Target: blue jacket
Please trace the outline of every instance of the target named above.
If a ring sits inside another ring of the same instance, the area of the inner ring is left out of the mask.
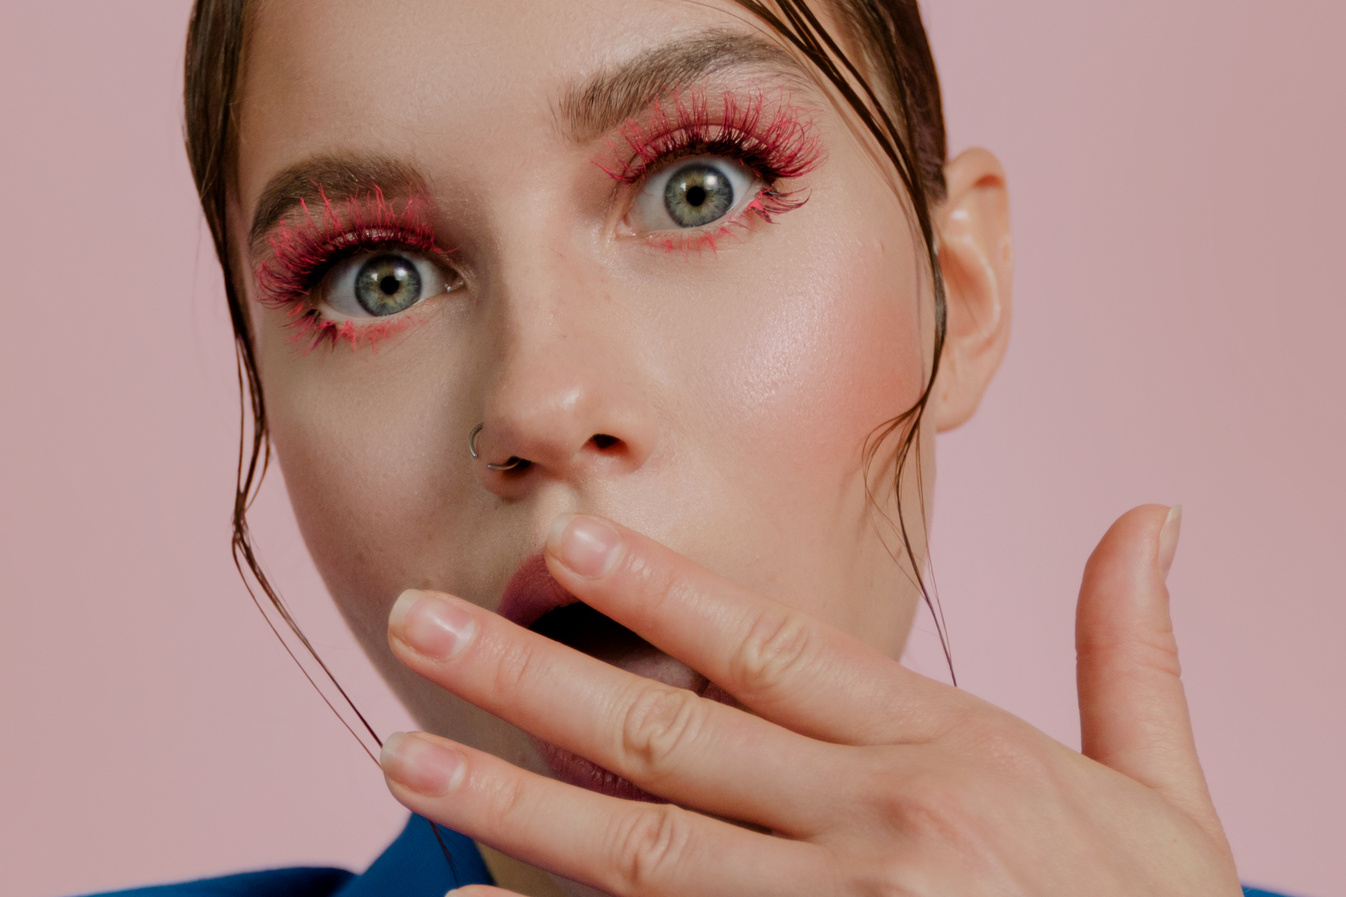
[[[494,884],[474,843],[463,835],[440,828],[441,837],[453,860],[452,870],[429,822],[414,815],[399,836],[381,856],[361,875],[334,868],[292,868],[245,873],[184,883],[120,891],[103,897],[444,897],[447,890],[471,884]],[[1245,897],[1282,897],[1270,892],[1244,887]]]
[[[441,827],[438,831],[453,860],[452,869],[429,821],[414,815],[394,842],[363,874],[357,875],[345,870],[330,868],[290,868],[244,873],[190,882],[119,891],[103,897],[443,897],[449,889],[472,884],[494,884],[474,843],[464,836]]]

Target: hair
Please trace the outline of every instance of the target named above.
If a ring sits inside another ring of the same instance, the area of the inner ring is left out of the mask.
[[[931,214],[932,206],[945,198],[946,141],[938,77],[916,0],[825,0],[847,36],[863,56],[862,64],[852,60],[804,0],[734,0],[804,56],[849,107],[898,175],[921,235],[932,277],[935,307],[934,353],[930,376],[914,406],[872,432],[863,455],[867,471],[883,442],[897,433],[893,488],[898,497],[896,527],[913,576],[932,615],[952,675],[952,665],[941,613],[927,585],[902,512],[901,475],[913,448],[919,452],[921,423],[934,386],[946,332],[946,302]],[[190,17],[185,56],[184,91],[186,148],[198,195],[223,272],[224,289],[234,331],[240,399],[240,437],[232,539],[233,559],[254,601],[307,677],[313,678],[283,636],[256,592],[260,590],[377,744],[379,740],[303,634],[260,564],[249,530],[247,514],[265,475],[271,455],[264,391],[261,386],[249,320],[233,254],[227,212],[237,156],[236,107],[241,64],[247,37],[248,0],[196,0]],[[364,740],[314,681],[314,686],[362,744]],[[916,487],[924,505],[919,461]],[[865,72],[873,73],[878,83],[871,83]]]

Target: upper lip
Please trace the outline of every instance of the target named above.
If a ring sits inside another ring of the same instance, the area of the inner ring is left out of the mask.
[[[530,626],[552,609],[579,602],[577,598],[566,590],[553,578],[548,569],[542,552],[538,551],[523,560],[507,584],[498,609],[499,614],[514,623],[525,628]]]

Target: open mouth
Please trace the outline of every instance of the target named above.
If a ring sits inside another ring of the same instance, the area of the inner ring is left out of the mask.
[[[573,603],[550,610],[529,627],[533,631],[590,656],[633,673],[702,694],[709,683],[705,678],[656,648],[635,633],[583,603]]]
[[[550,575],[540,552],[524,560],[507,587],[499,609],[501,615],[543,636],[626,671],[704,695],[710,685],[705,677],[656,648],[640,636],[566,592]],[[610,795],[637,800],[659,800],[623,778],[567,750],[534,738],[539,753],[558,780]]]
[[[707,679],[653,646],[635,633],[583,603],[573,603],[548,611],[531,626],[531,630],[588,655],[622,669],[678,687],[687,688],[699,694],[704,693],[709,684]],[[555,777],[562,781],[602,793],[631,800],[656,801],[661,800],[620,776],[583,757],[534,737],[534,744]]]

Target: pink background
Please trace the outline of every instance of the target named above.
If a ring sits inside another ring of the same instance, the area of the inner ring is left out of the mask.
[[[1171,581],[1187,684],[1207,771],[1246,880],[1316,897],[1346,893],[1346,722],[1343,588],[1346,490],[1341,346],[1346,310],[1339,271],[1346,240],[1346,65],[1340,52],[1346,8],[1339,0],[1134,0],[1126,5],[1057,0],[931,0],[926,14],[945,85],[953,148],[984,143],[1001,153],[1013,186],[1018,253],[1015,336],[1001,376],[974,422],[941,442],[935,565],[962,684],[1074,745],[1073,600],[1083,559],[1114,516],[1148,500],[1185,504],[1184,535]],[[330,863],[363,867],[403,820],[372,763],[296,671],[244,595],[227,555],[237,408],[228,324],[180,144],[180,55],[188,2],[6,2],[0,15],[0,185],[0,280],[10,334],[0,351],[0,762],[0,863],[4,894],[39,897],[279,864]],[[329,661],[383,732],[407,724],[329,609],[274,479],[255,518],[266,562]],[[921,621],[909,662],[936,673],[930,625]]]

